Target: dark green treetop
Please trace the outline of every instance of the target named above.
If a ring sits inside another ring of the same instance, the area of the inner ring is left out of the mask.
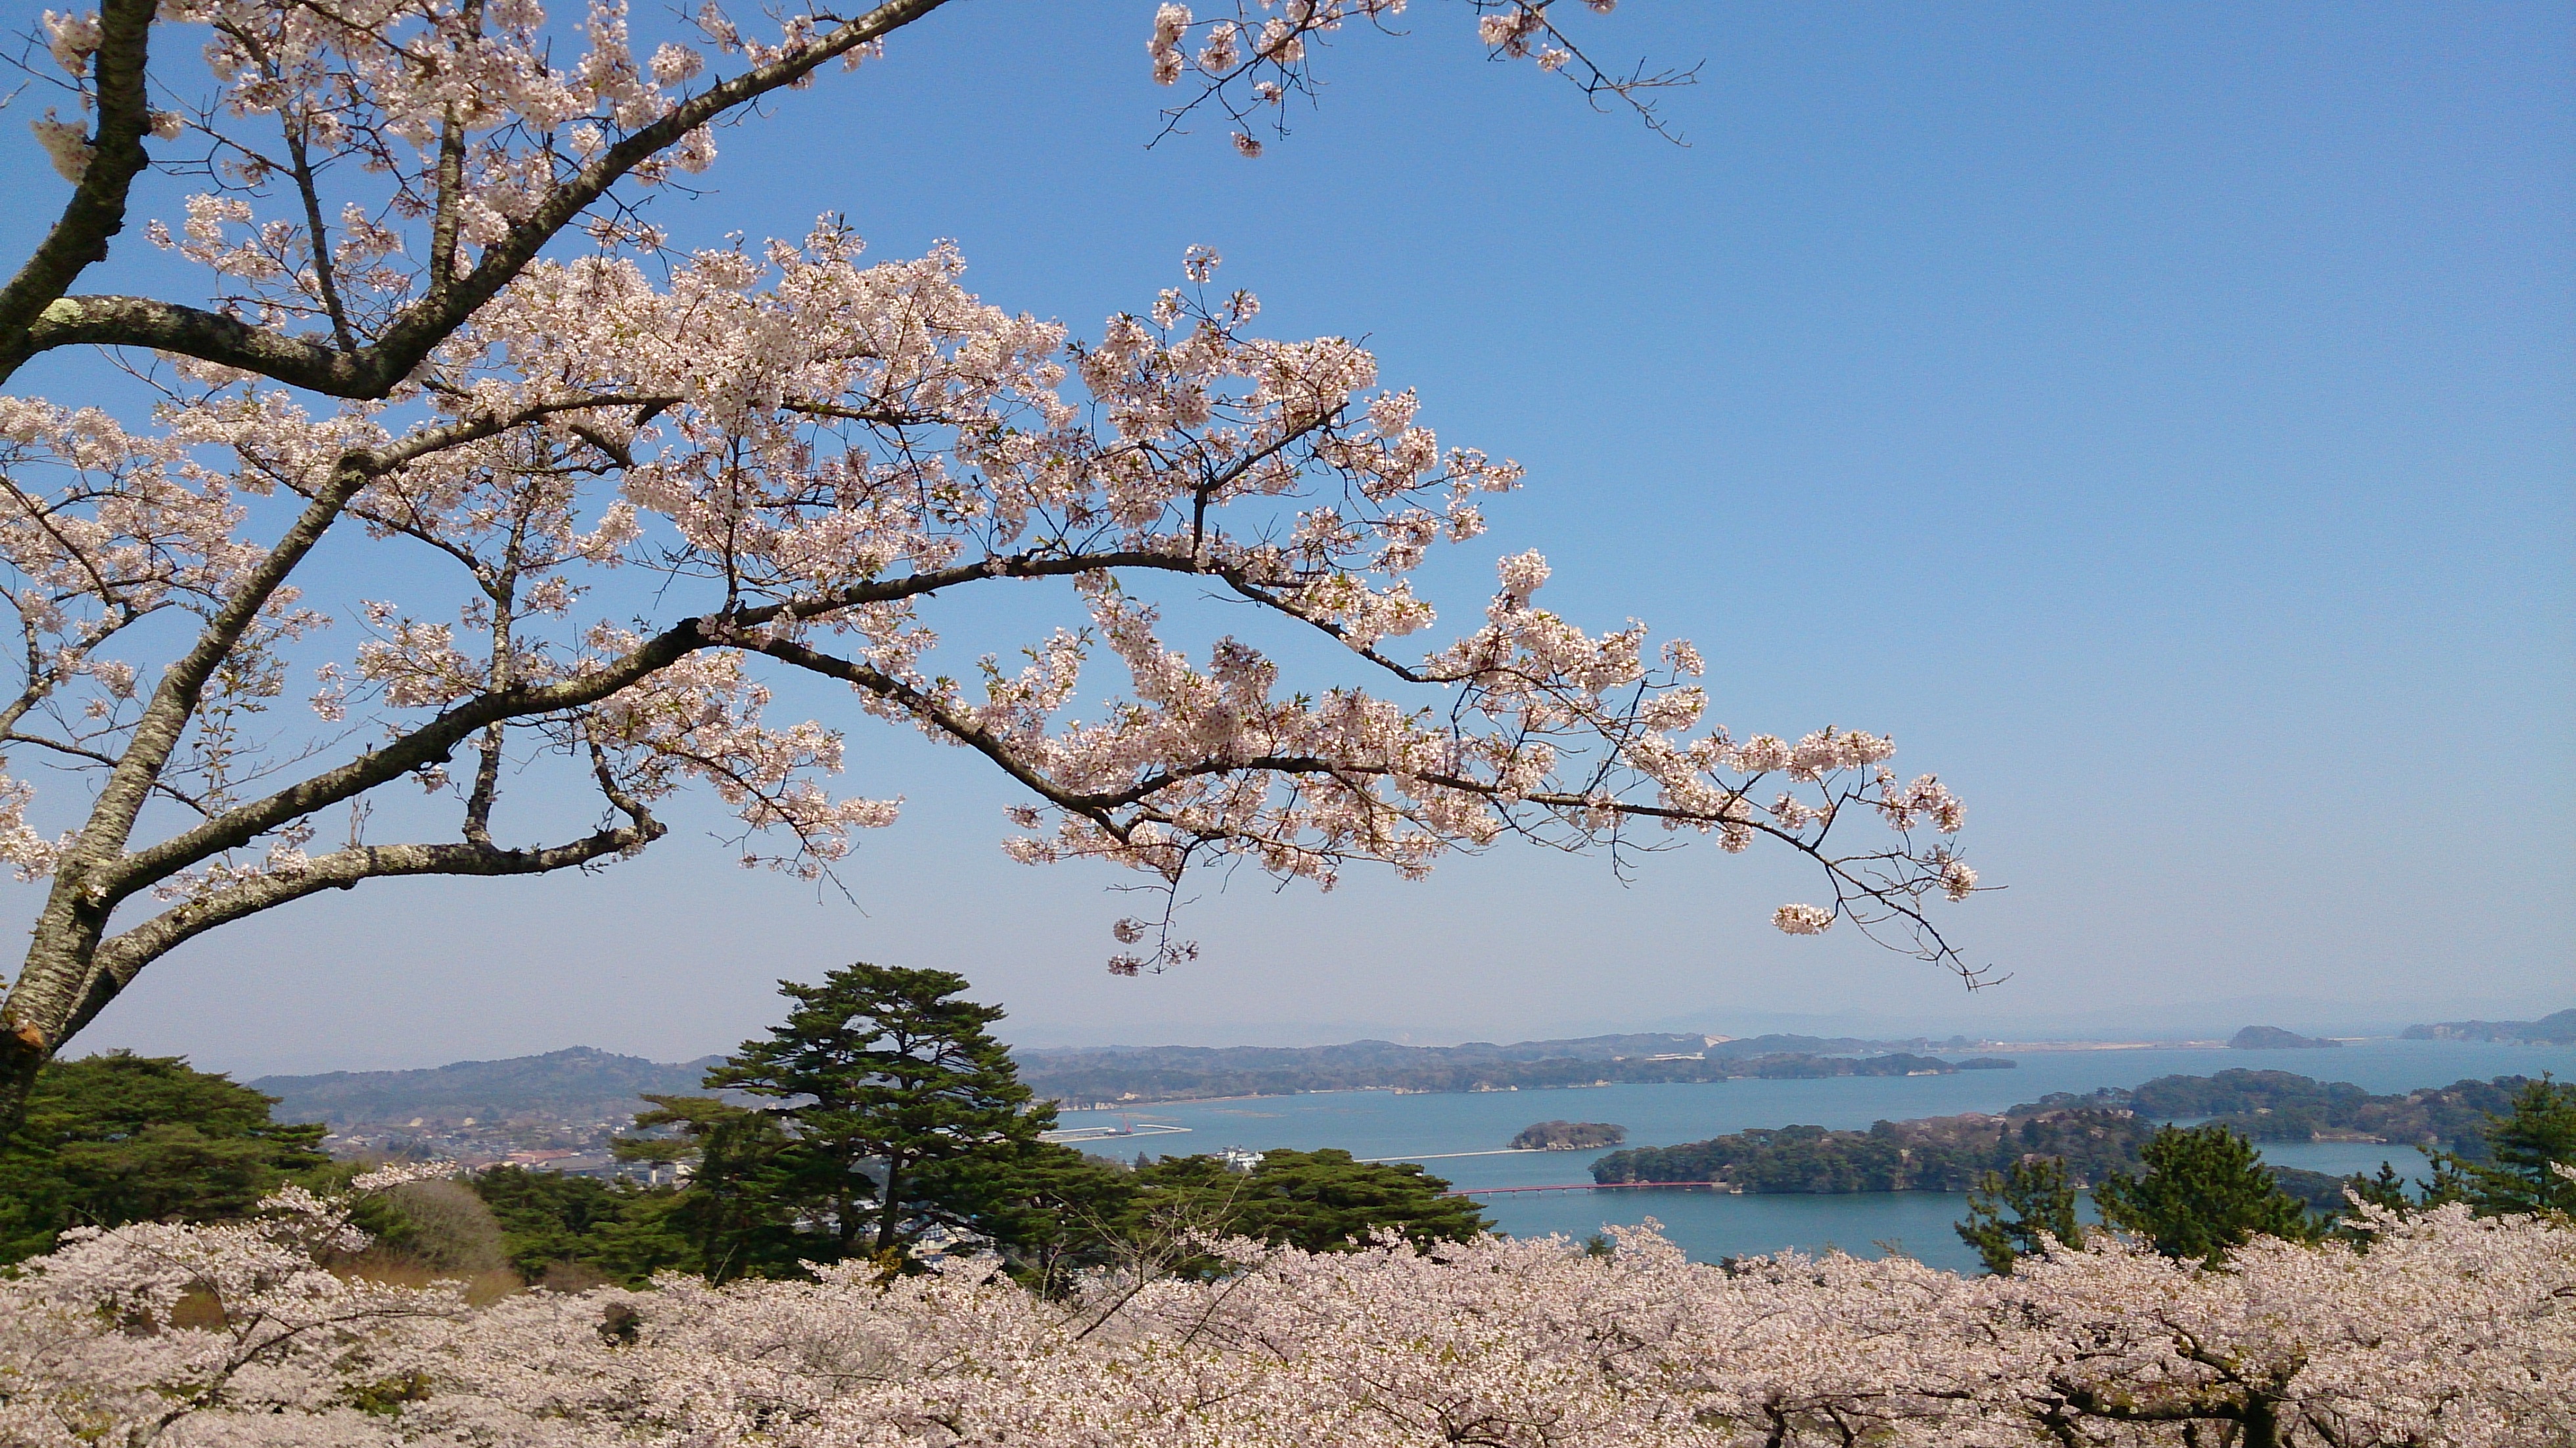
[[[526,1280],[554,1285],[608,1280],[640,1288],[661,1270],[701,1270],[704,1258],[692,1210],[704,1212],[706,1201],[686,1199],[679,1189],[504,1166],[490,1167],[472,1177],[470,1185],[494,1214],[503,1232],[503,1251],[510,1265]],[[719,1266],[735,1265],[740,1253],[724,1251],[733,1242],[718,1234]]]
[[[2161,1127],[2140,1150],[2145,1174],[2110,1173],[2095,1186],[2096,1203],[2108,1225],[2146,1237],[2162,1255],[2214,1264],[2258,1234],[2311,1242],[2320,1234],[2304,1203],[2284,1192],[2247,1139],[2224,1126],[2214,1124],[2191,1128]]]
[[[738,1090],[780,1103],[765,1109],[793,1138],[776,1159],[785,1196],[798,1205],[801,1219],[826,1225],[828,1256],[890,1252],[946,1214],[914,1188],[916,1174],[927,1165],[1033,1141],[1054,1122],[1053,1106],[1034,1107],[1007,1051],[986,1029],[1005,1014],[1001,1009],[957,998],[969,983],[955,973],[857,964],[832,972],[819,984],[780,983],[796,1007],[767,1040],[752,1040],[705,1078],[709,1088]]]
[[[719,1282],[747,1275],[776,1275],[815,1253],[800,1250],[796,1228],[798,1211],[785,1158],[792,1144],[788,1133],[773,1114],[736,1105],[715,1097],[646,1095],[654,1109],[636,1115],[637,1128],[666,1134],[619,1138],[611,1148],[620,1161],[686,1167],[689,1184],[666,1209],[655,1210],[657,1225],[688,1243],[698,1273]]]
[[[2405,1180],[2390,1162],[2383,1161],[2375,1175],[2352,1174],[2343,1179],[2346,1190],[2368,1205],[2401,1212],[2414,1205],[2407,1195]]]
[[[2576,1083],[2560,1083],[2546,1075],[2521,1086],[2503,1115],[2490,1114],[2484,1134],[2488,1160],[2478,1161],[2450,1152],[2436,1159],[2437,1181],[2429,1196],[2466,1200],[2479,1215],[2523,1214],[2545,1211],[2576,1212],[2576,1181],[2559,1174],[2557,1168],[2576,1165]]]
[[[2013,1163],[2004,1173],[1988,1172],[1968,1197],[1969,1217],[1954,1228],[1965,1243],[1977,1251],[1990,1273],[2008,1276],[2019,1259],[2044,1251],[2044,1236],[2070,1249],[2080,1249],[2085,1242],[2076,1207],[2077,1191],[2062,1160],[2042,1157]]]
[[[923,1165],[915,1171],[913,1190],[935,1216],[997,1252],[1020,1280],[1045,1294],[1063,1290],[1083,1271],[1133,1263],[1147,1245],[1137,1209],[1138,1186],[1155,1168],[1130,1166],[1050,1142],[1026,1141]]]
[[[0,1262],[49,1251],[61,1229],[82,1225],[109,1227],[144,1220],[215,1220],[245,1215],[292,1174],[327,1164],[320,1148],[326,1125],[276,1123],[269,1116],[274,1099],[218,1074],[195,1071],[182,1058],[152,1058],[117,1052],[78,1060],[49,1062],[37,1076],[25,1125],[0,1150]]]
[[[1450,1183],[1427,1173],[1419,1164],[1358,1162],[1347,1150],[1328,1148],[1314,1151],[1270,1150],[1248,1174],[1234,1174],[1213,1157],[1171,1159],[1140,1175],[1140,1200],[1158,1193],[1201,1196],[1215,1206],[1219,1230],[1318,1252],[1348,1249],[1355,1241],[1365,1246],[1372,1233],[1390,1227],[1419,1248],[1441,1241],[1466,1241],[1490,1229],[1473,1199],[1446,1195]]]

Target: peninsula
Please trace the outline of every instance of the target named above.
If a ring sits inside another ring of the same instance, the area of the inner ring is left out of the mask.
[[[1935,1075],[1966,1069],[2010,1069],[2012,1060],[1992,1057],[1955,1061],[1917,1053],[1930,1043],[1768,1034],[1750,1038],[1654,1033],[1496,1044],[1480,1042],[1433,1047],[1369,1041],[1318,1047],[1124,1047],[1017,1050],[1022,1079],[1039,1094],[1070,1108],[1340,1090],[1380,1089],[1409,1092],[1470,1092],[1581,1087],[1631,1083],[1695,1083],[1747,1077],[1780,1078]]]

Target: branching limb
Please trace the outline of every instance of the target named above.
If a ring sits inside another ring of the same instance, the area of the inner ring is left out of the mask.
[[[122,231],[131,183],[149,162],[143,141],[151,126],[147,73],[149,31],[158,8],[157,0],[102,0],[99,16],[101,40],[93,62],[99,121],[89,160],[65,209],[36,250],[0,292],[0,380],[40,347],[31,336],[41,317],[58,302],[87,267],[108,257],[108,240]]]
[[[113,768],[118,762],[117,756],[76,744],[12,730],[0,731],[0,743],[30,745],[101,767]],[[160,780],[154,787],[157,793],[194,811],[202,817],[211,815],[214,811],[207,801]]]
[[[246,882],[176,906],[101,943],[86,990],[66,1034],[78,1031],[151,961],[205,931],[328,889],[349,889],[368,879],[432,875],[492,877],[539,874],[582,866],[642,849],[667,831],[667,827],[629,799],[628,822],[561,845],[511,850],[472,842],[354,847],[311,858],[292,870],[263,874]]]
[[[16,330],[0,331],[0,381],[37,352],[68,345],[143,346],[254,372],[281,382],[336,397],[373,400],[390,394],[441,344],[531,263],[556,236],[642,164],[728,112],[802,80],[828,61],[880,39],[930,13],[948,0],[887,0],[869,12],[689,99],[603,149],[595,159],[555,186],[464,272],[401,311],[374,342],[346,351],[199,308],[133,296],[64,296],[75,267]],[[119,0],[149,18],[151,0]],[[137,42],[136,87],[140,96],[140,46]],[[116,215],[121,221],[123,193],[119,186]]]

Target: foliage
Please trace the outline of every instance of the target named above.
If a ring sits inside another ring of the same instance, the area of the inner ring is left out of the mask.
[[[1447,1195],[1450,1183],[1426,1172],[1419,1164],[1359,1162],[1346,1150],[1329,1148],[1312,1151],[1269,1149],[1249,1172],[1238,1172],[1214,1156],[1171,1158],[1137,1174],[1139,1210],[1202,1223],[1209,1231],[1312,1252],[1344,1251],[1389,1232],[1416,1247],[1469,1240],[1489,1230],[1480,1208],[1469,1198]]]
[[[2245,1137],[2219,1124],[2187,1128],[2164,1126],[2141,1148],[2144,1174],[2110,1173],[2095,1185],[2095,1201],[2107,1225],[2143,1237],[2164,1256],[2195,1259],[2213,1265],[2258,1235],[2305,1242],[2320,1233],[2302,1201],[2286,1193]]]
[[[404,1183],[377,1196],[400,1238],[394,1242],[403,1256],[435,1272],[460,1276],[495,1271],[510,1265],[505,1255],[505,1232],[496,1215],[470,1184],[446,1178]]]
[[[2089,1093],[2052,1093],[2037,1104],[2050,1108],[2125,1108],[2155,1120],[2218,1121],[2252,1140],[2307,1140],[2320,1136],[2384,1140],[2476,1152],[2487,1114],[2504,1109],[2525,1078],[2503,1075],[2491,1081],[2461,1080],[2449,1086],[2375,1095],[2350,1082],[2325,1082],[2290,1072],[2239,1068],[2201,1076],[2161,1076],[2134,1088],[2107,1088]]]
[[[2082,1249],[2085,1237],[2077,1215],[2077,1190],[2061,1160],[2043,1157],[2015,1162],[2002,1173],[1989,1172],[1969,1194],[1967,1219],[1955,1225],[1959,1237],[1978,1252],[1990,1274],[2009,1275],[2018,1259],[2043,1253],[2051,1242],[2067,1249]]]
[[[1622,1231],[1600,1251],[1561,1239],[1472,1241],[1317,1253],[1240,1241],[1208,1245],[1230,1268],[1214,1280],[1118,1270],[1054,1296],[1026,1291],[978,1258],[891,1280],[863,1261],[823,1267],[812,1281],[715,1284],[675,1277],[653,1292],[526,1293],[474,1309],[449,1290],[389,1287],[316,1269],[314,1253],[351,1245],[328,1205],[290,1196],[264,1221],[208,1227],[145,1224],[71,1239],[0,1289],[0,1440],[35,1448],[154,1439],[258,1448],[381,1448],[418,1443],[699,1445],[756,1442],[779,1448],[1006,1442],[1032,1448],[1409,1448],[1440,1442],[1507,1448],[2062,1448],[2063,1444],[2259,1448],[2556,1448],[2576,1437],[2576,1231],[2549,1217],[2474,1218],[2463,1205],[2374,1219],[2371,1249],[2253,1239],[2216,1272],[2103,1235],[2003,1276],[1959,1277],[1906,1260],[1792,1255],[1695,1266],[1650,1231]]]
[[[1240,1237],[1313,1251],[1352,1250],[1389,1231],[1418,1247],[1469,1239],[1490,1229],[1477,1206],[1413,1163],[1358,1163],[1346,1151],[1270,1151],[1248,1172],[1213,1156],[1172,1157],[1130,1166],[1043,1141],[1022,1140],[922,1163],[912,1177],[909,1242],[927,1237],[953,1251],[991,1251],[1026,1284],[1055,1293],[1085,1273],[1151,1261],[1172,1269],[1212,1275],[1227,1269],[1198,1245],[1203,1238]],[[551,1262],[578,1263],[636,1286],[660,1268],[702,1272],[714,1278],[798,1276],[832,1244],[796,1227],[775,1191],[785,1176],[720,1167],[695,1173],[685,1188],[648,1190],[496,1168],[477,1180],[486,1197],[529,1204],[501,1207],[515,1265],[532,1276]],[[718,1103],[716,1135],[760,1117]],[[584,1212],[554,1206],[566,1198],[584,1204]],[[703,1098],[677,1098],[694,1111]]]
[[[763,1189],[776,1206],[798,1222],[811,1261],[834,1261],[855,1253],[891,1253],[931,1225],[963,1226],[957,1214],[923,1188],[919,1172],[935,1164],[1024,1146],[1054,1124],[1054,1108],[1034,1106],[1005,1046],[987,1031],[1003,1010],[957,998],[969,982],[955,973],[857,964],[833,971],[818,985],[780,982],[796,1007],[767,1040],[751,1040],[704,1078],[708,1087],[738,1090],[780,1103],[762,1111],[782,1128],[786,1142],[760,1166]]]
[[[483,1174],[477,1188],[500,1214],[513,1263],[531,1276],[557,1262],[635,1284],[668,1267],[716,1279],[805,1275],[810,1265],[859,1258],[910,1269],[936,1248],[992,1250],[1025,1282],[1053,1293],[1084,1273],[1151,1260],[1219,1270],[1194,1241],[1232,1235],[1329,1251],[1389,1230],[1418,1245],[1469,1238],[1486,1229],[1478,1208],[1414,1165],[1355,1162],[1346,1151],[1272,1152],[1248,1175],[1213,1157],[1182,1157],[1125,1166],[1037,1139],[1055,1117],[1018,1082],[1010,1053],[986,1030],[1002,1012],[961,998],[968,982],[953,973],[856,965],[832,972],[820,985],[781,984],[794,1004],[786,1021],[706,1073],[706,1084],[778,1103],[754,1109],[714,1097],[659,1096],[615,1148],[620,1159],[685,1167],[685,1187],[646,1190],[501,1169]]]
[[[1525,1127],[1512,1138],[1509,1144],[1515,1150],[1566,1150],[1596,1149],[1619,1146],[1626,1138],[1626,1128],[1617,1124],[1552,1120]]]
[[[2283,1193],[2305,1205],[2322,1221],[2330,1222],[2344,1212],[2348,1203],[2349,1178],[2327,1173],[2267,1163],[2265,1169]]]
[[[242,1216],[293,1174],[322,1166],[323,1124],[281,1124],[270,1119],[273,1099],[216,1073],[197,1072],[180,1059],[114,1053],[50,1063],[38,1076],[25,1128],[0,1147],[0,1263],[47,1251],[64,1228],[165,1220],[210,1221]]]
[[[669,1135],[622,1138],[613,1147],[619,1160],[688,1166],[688,1188],[645,1210],[656,1235],[669,1234],[686,1244],[687,1267],[719,1282],[745,1275],[776,1275],[794,1272],[802,1259],[783,1159],[793,1143],[773,1114],[735,1105],[714,1097],[647,1095],[654,1109],[636,1115],[637,1127]],[[571,1260],[592,1260],[599,1249],[586,1247]]]
[[[2383,1161],[2375,1175],[2356,1174],[2344,1178],[2344,1189],[2363,1204],[2390,1212],[2402,1212],[2415,1204],[2407,1196],[2407,1183],[2390,1163]]]
[[[958,1230],[962,1241],[997,1252],[1021,1279],[1042,1290],[1058,1291],[1079,1274],[1126,1262],[1158,1245],[1152,1238],[1175,1224],[1147,1216],[1138,1204],[1139,1185],[1161,1168],[1125,1166],[1046,1141],[1019,1141],[999,1149],[968,1154],[924,1165],[915,1180],[915,1190]]]
[[[502,1247],[511,1266],[531,1283],[579,1275],[566,1269],[585,1269],[603,1279],[640,1287],[661,1270],[706,1271],[709,1264],[687,1231],[692,1222],[678,1189],[496,1165],[472,1177],[472,1188],[492,1211],[503,1232]],[[720,1273],[731,1259],[720,1250],[713,1263]]]
[[[2481,1214],[2522,1213],[2538,1211],[2576,1212],[2576,1154],[2576,1083],[2559,1083],[2546,1076],[2523,1084],[2504,1115],[2490,1115],[2484,1134],[2485,1161],[2454,1152],[2437,1158],[2436,1197],[2464,1200]]]
[[[2134,1163],[2150,1129],[2127,1111],[2095,1109],[2034,1111],[2019,1108],[2004,1117],[1977,1115],[1876,1123],[1865,1133],[1805,1125],[1758,1129],[1662,1148],[1637,1148],[1611,1153],[1592,1164],[1595,1181],[1723,1182],[1748,1192],[1962,1191],[2034,1154],[2064,1161],[2080,1183]]]

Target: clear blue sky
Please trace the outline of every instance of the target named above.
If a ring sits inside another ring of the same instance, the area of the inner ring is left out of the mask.
[[[727,1047],[773,1015],[770,981],[857,958],[964,970],[1031,1041],[1314,1039],[1403,1031],[1427,1040],[1814,1014],[1961,1029],[2260,1019],[2313,1029],[2576,1005],[2576,486],[2574,45],[2566,5],[1742,6],[1635,0],[1581,31],[1606,56],[1706,65],[1668,109],[1692,144],[1673,148],[1524,68],[1485,64],[1459,7],[1417,3],[1406,39],[1351,38],[1326,58],[1324,103],[1258,162],[1235,158],[1214,131],[1146,149],[1164,99],[1143,67],[1151,4],[968,1],[901,35],[889,56],[725,135],[712,196],[663,217],[685,237],[800,233],[817,211],[846,211],[885,256],[955,237],[984,296],[1090,330],[1171,279],[1184,245],[1213,244],[1280,334],[1363,333],[1448,439],[1520,458],[1533,480],[1432,592],[1454,622],[1481,606],[1491,555],[1537,546],[1557,565],[1548,601],[1590,625],[1640,617],[1708,652],[1715,718],[1738,730],[1883,729],[1970,800],[1969,854],[2005,892],[1950,912],[1959,940],[2015,979],[1971,1000],[1942,976],[1841,936],[1794,942],[1768,930],[1769,905],[1810,893],[1789,867],[1695,848],[1651,860],[1623,887],[1603,864],[1510,851],[1453,864],[1426,886],[1359,878],[1329,897],[1241,876],[1192,911],[1207,957],[1177,976],[1122,982],[1102,974],[1110,873],[1012,867],[995,848],[1008,791],[959,755],[862,728],[854,779],[911,801],[905,823],[867,839],[847,878],[862,907],[730,868],[692,829],[603,878],[372,887],[203,942],[152,972],[97,1036],[245,1070],[420,1063],[587,1043],[672,1058]]]

